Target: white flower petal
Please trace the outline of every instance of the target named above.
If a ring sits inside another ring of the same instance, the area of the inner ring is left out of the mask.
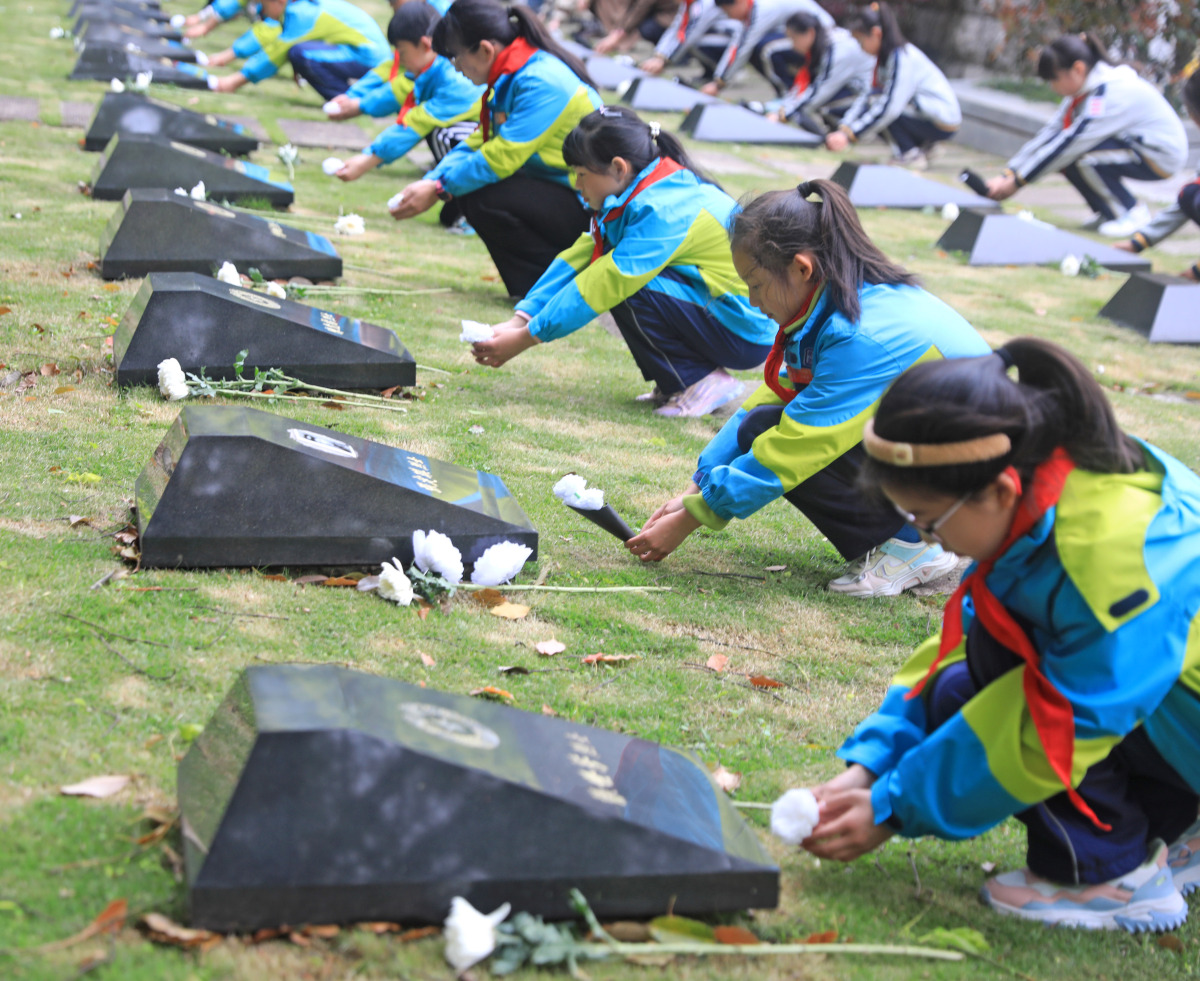
[[[123,81],[117,78],[112,78],[110,82],[110,87],[111,91],[118,93],[126,91]]]
[[[190,196],[193,200],[206,201],[206,187],[204,181],[200,180],[190,191]]]
[[[1077,276],[1081,268],[1081,262],[1079,258],[1071,254],[1067,254],[1061,261],[1060,266],[1060,270],[1063,275],[1070,276]]]
[[[216,275],[217,279],[230,285],[241,286],[241,277],[235,265],[228,261],[224,261]]]
[[[484,959],[492,953],[496,945],[496,926],[506,918],[512,907],[507,902],[491,914],[485,915],[478,911],[465,899],[456,896],[452,899],[450,913],[444,924],[444,934],[446,942],[445,957],[457,973],[461,973]]]
[[[411,582],[403,572],[401,563],[397,558],[393,558],[392,563],[384,562],[380,573],[378,591],[379,595],[400,605],[405,606],[410,605],[414,597]]]
[[[490,340],[494,337],[494,330],[489,324],[463,319],[461,323],[461,331],[459,341],[467,343],[475,343]]]
[[[533,551],[530,547],[509,541],[505,541],[491,546],[475,561],[471,577],[473,583],[489,586],[495,586],[512,579],[521,569]]]
[[[187,384],[185,375],[177,359],[169,357],[158,364],[158,383],[161,394],[170,401],[181,400],[188,397],[190,391]]]
[[[950,221],[956,220],[959,216],[960,210],[957,204],[950,202],[943,206],[941,210],[941,216],[943,220]]]
[[[286,289],[274,281],[271,281],[267,283],[266,291],[268,295],[277,298],[284,299],[288,296]]]
[[[795,845],[810,837],[814,828],[819,822],[819,806],[811,791],[803,788],[788,789],[771,807],[771,832],[788,844]]]
[[[451,583],[456,584],[462,581],[464,570],[461,553],[448,536],[433,530],[427,532],[419,530],[413,533],[414,564],[423,572],[435,572]]]
[[[325,159],[322,163],[322,170],[327,175],[332,176],[338,172],[344,165],[344,160],[332,156]]]
[[[364,218],[356,214],[350,214],[339,217],[335,223],[335,230],[338,234],[350,236],[364,234],[365,230]]]

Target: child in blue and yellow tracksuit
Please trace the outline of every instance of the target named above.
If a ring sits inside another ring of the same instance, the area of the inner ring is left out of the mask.
[[[444,157],[422,180],[409,185],[388,204],[397,221],[428,211],[439,198],[456,200],[467,222],[476,230],[491,256],[510,295],[524,296],[558,253],[572,243],[587,226],[587,213],[570,185],[568,169],[562,158],[562,141],[582,117],[602,104],[581,62],[561,48],[525,6],[505,7],[491,0],[456,0],[434,30],[433,47],[473,82],[487,86],[478,130]]]
[[[434,7],[423,0],[410,0],[397,10],[388,26],[388,39],[395,51],[390,73],[408,79],[407,91],[398,109],[396,123],[379,133],[365,151],[349,159],[334,175],[345,181],[355,180],[369,170],[402,157],[422,140],[426,140],[437,162],[477,127],[483,87],[474,85],[447,60],[432,51],[431,34],[440,16]]]
[[[734,267],[749,286],[749,300],[780,326],[764,370],[764,383],[705,447],[689,487],[660,507],[626,546],[643,561],[661,561],[700,526],[722,530],[733,518],[746,518],[781,495],[800,510],[850,563],[846,573],[829,583],[832,590],[861,597],[893,595],[952,570],[958,559],[908,533],[894,510],[860,493],[855,485],[862,461],[862,427],[886,388],[903,371],[922,360],[971,356],[987,351],[987,345],[964,319],[938,299],[914,285],[914,277],[888,260],[866,236],[844,190],[830,181],[816,180],[757,198],[733,217],[730,234]]]
[[[658,415],[698,417],[740,395],[743,385],[724,369],[758,366],[769,352],[774,329],[769,319],[749,306],[744,287],[732,265],[726,225],[737,204],[728,194],[698,174],[676,139],[624,108],[606,106],[586,116],[565,140],[562,157],[575,171],[577,189],[593,210],[592,229],[559,255],[518,305],[513,319],[496,327],[496,337],[473,347],[478,362],[497,367],[530,346],[564,338],[609,309],[645,379],[654,382]]]
[[[985,357],[919,365],[895,382],[863,436],[868,459],[863,484],[882,492],[920,533],[976,560],[947,604],[940,634],[925,642],[895,678],[878,711],[862,722],[837,753],[850,768],[815,790],[821,820],[804,846],[818,856],[849,861],[895,834],[959,839],[981,834],[1014,814],[1028,829],[1027,869],[990,878],[983,887],[984,900],[999,912],[1050,923],[1138,931],[1175,928],[1187,917],[1186,894],[1200,879],[1200,477],[1159,449],[1125,436],[1088,368],[1049,342],[1024,337]]]
[[[210,76],[210,88],[224,92],[234,91],[247,83],[258,83],[272,76],[286,63],[290,63],[298,77],[304,78],[326,101],[347,90],[352,81],[365,75],[390,54],[386,39],[374,20],[347,0],[262,0],[263,17],[277,21],[283,26],[277,35],[261,42],[261,50],[250,55],[239,72],[224,77]],[[224,64],[227,58],[220,61],[210,60],[210,64]]]

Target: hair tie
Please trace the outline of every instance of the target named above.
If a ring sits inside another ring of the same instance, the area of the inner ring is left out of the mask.
[[[816,190],[813,186],[811,181],[805,180],[798,184],[796,189],[801,198],[805,200],[813,194]]]
[[[648,124],[651,140],[656,142],[661,132],[661,124],[657,121],[652,121]]]
[[[998,357],[1002,363],[1005,373],[1009,369],[1014,367],[1015,363],[1011,353],[1007,348],[1003,347],[994,351],[994,355]]]

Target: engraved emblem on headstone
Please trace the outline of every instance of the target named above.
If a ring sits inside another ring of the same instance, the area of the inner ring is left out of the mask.
[[[319,311],[319,317],[321,326],[329,332],[340,336],[344,334],[338,317],[329,311]]]
[[[207,159],[207,155],[203,150],[193,146],[175,141],[170,141],[170,146],[174,149],[200,159]]]
[[[295,428],[291,428],[286,431],[291,439],[300,444],[329,454],[353,459],[358,457],[357,449],[344,442],[324,434]]]
[[[404,721],[427,734],[442,738],[465,747],[476,749],[495,750],[500,744],[500,738],[496,732],[484,725],[454,710],[428,703],[407,702],[399,707]]]
[[[275,310],[281,309],[281,305],[269,297],[257,292],[238,289],[230,289],[230,295],[236,298],[263,308]]]
[[[216,217],[231,218],[235,218],[235,213],[204,201],[195,201],[195,206],[201,210]]]

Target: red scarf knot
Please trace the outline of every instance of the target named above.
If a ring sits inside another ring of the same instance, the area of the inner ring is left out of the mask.
[[[637,183],[622,204],[612,209],[603,218],[605,224],[619,218],[631,201],[646,188],[680,170],[686,169],[681,165],[669,157],[660,157],[653,170]],[[598,214],[593,214],[590,223],[590,232],[594,241],[593,253],[589,264],[598,260],[604,253],[603,231]]]
[[[786,405],[800,393],[798,389],[784,387],[778,379],[783,364],[785,347],[792,328],[808,317],[813,309],[821,290],[818,285],[812,291],[802,305],[796,316],[786,324],[780,326],[764,366],[764,382]],[[789,367],[789,379],[806,384],[811,380],[811,368],[801,367],[795,375]],[[807,369],[808,377],[803,374]]]
[[[1075,466],[1067,452],[1059,448],[1035,470],[1030,486],[1020,498],[1013,521],[1003,542],[992,556],[979,562],[971,574],[963,579],[945,606],[939,652],[928,672],[905,697],[909,700],[919,695],[945,656],[962,642],[964,634],[962,618],[963,600],[969,596],[982,626],[992,638],[1021,658],[1025,665],[1023,684],[1025,700],[1048,762],[1063,785],[1072,805],[1102,830],[1109,831],[1112,827],[1102,822],[1072,786],[1075,731],[1072,705],[1044,674],[1041,667],[1041,656],[1017,621],[989,589],[986,579],[998,561],[1013,544],[1028,534],[1034,526],[1060,499],[1067,479]],[[1021,481],[1015,470],[1010,467],[1005,472],[1016,481],[1017,491],[1021,493]]]
[[[512,74],[520,70],[540,49],[529,43],[525,38],[519,36],[498,53],[494,61],[488,76],[486,90],[481,104],[480,127],[484,143],[490,139],[491,110],[490,103],[495,84],[502,75]]]

